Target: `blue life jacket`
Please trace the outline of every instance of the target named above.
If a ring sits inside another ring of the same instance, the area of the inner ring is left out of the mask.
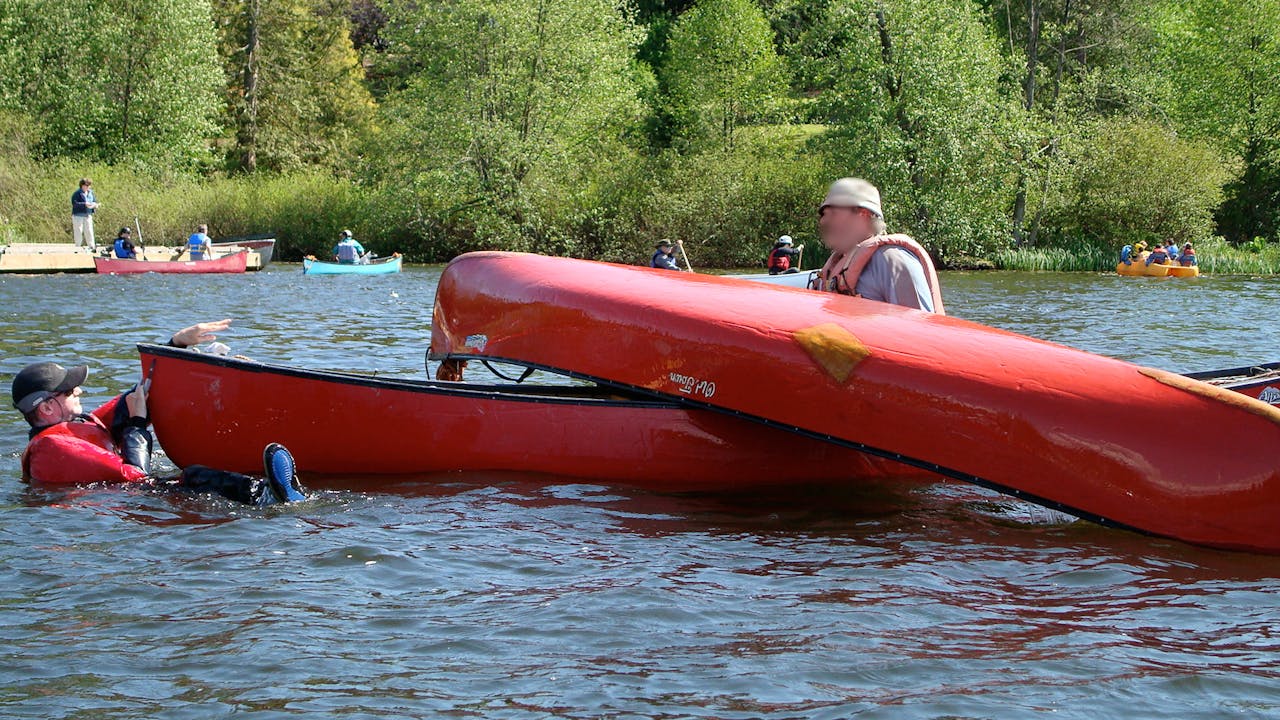
[[[125,239],[117,237],[114,242],[114,252],[116,257],[120,259],[128,259],[133,256],[129,249],[124,246]]]
[[[1120,258],[1121,262],[1127,265],[1131,264],[1131,258],[1133,249],[1132,245],[1124,245],[1121,251]]]
[[[354,263],[358,260],[359,256],[356,242],[351,239],[345,239],[336,246],[336,254],[340,263]]]

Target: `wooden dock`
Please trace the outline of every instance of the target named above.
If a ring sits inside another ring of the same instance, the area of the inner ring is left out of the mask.
[[[0,273],[94,273],[95,269],[93,259],[94,255],[105,256],[110,247],[99,246],[96,251],[67,244],[18,243],[0,246]],[[139,261],[165,261],[177,259],[182,247],[147,246],[139,249]],[[258,270],[262,268],[261,256],[251,249],[248,256],[247,270]],[[239,248],[229,249],[233,252]]]

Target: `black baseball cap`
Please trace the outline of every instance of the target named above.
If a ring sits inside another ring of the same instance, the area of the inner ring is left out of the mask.
[[[47,361],[30,364],[22,369],[13,380],[11,391],[15,408],[25,414],[29,413],[41,402],[57,394],[69,392],[84,383],[88,372],[87,366],[82,365],[67,369],[56,363]]]

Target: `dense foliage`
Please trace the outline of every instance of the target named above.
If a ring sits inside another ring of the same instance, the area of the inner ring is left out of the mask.
[[[443,260],[465,250],[498,247],[639,262],[660,237],[682,238],[695,265],[758,265],[772,237],[791,233],[818,261],[814,210],[829,182],[846,174],[866,177],[881,187],[889,227],[919,237],[946,266],[967,266],[1048,252],[1102,259],[1123,240],[1222,238],[1253,253],[1280,236],[1280,0],[556,0],[113,0],[76,4],[39,0],[0,0],[0,241],[65,241],[67,198],[79,176],[94,176],[105,227],[138,219],[154,240],[176,239],[202,221],[221,236],[273,230],[286,257],[323,248],[344,226],[381,253],[398,250],[417,260]]]

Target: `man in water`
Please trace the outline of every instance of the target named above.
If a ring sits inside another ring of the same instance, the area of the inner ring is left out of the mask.
[[[650,267],[654,268],[681,271],[681,269],[676,262],[672,243],[668,240],[664,239],[655,245],[656,250],[651,258]],[[677,244],[682,244],[682,241],[677,240]]]
[[[48,485],[103,483],[143,483],[193,492],[212,492],[237,501],[261,506],[306,499],[296,476],[293,458],[283,446],[272,442],[264,449],[265,480],[197,465],[186,468],[174,478],[155,478],[151,473],[152,440],[147,407],[149,378],[90,413],[84,413],[80,399],[81,387],[89,372],[85,365],[68,368],[48,361],[29,364],[15,376],[11,389],[13,403],[30,425],[30,440],[21,460],[24,481]],[[174,334],[169,345],[182,348],[211,341],[231,324],[230,319],[193,325]]]
[[[843,178],[833,183],[819,210],[819,231],[823,242],[831,251],[831,256],[814,280],[814,289],[856,296],[944,314],[938,277],[927,251],[914,240],[903,234],[887,235],[878,189],[864,179]]]

